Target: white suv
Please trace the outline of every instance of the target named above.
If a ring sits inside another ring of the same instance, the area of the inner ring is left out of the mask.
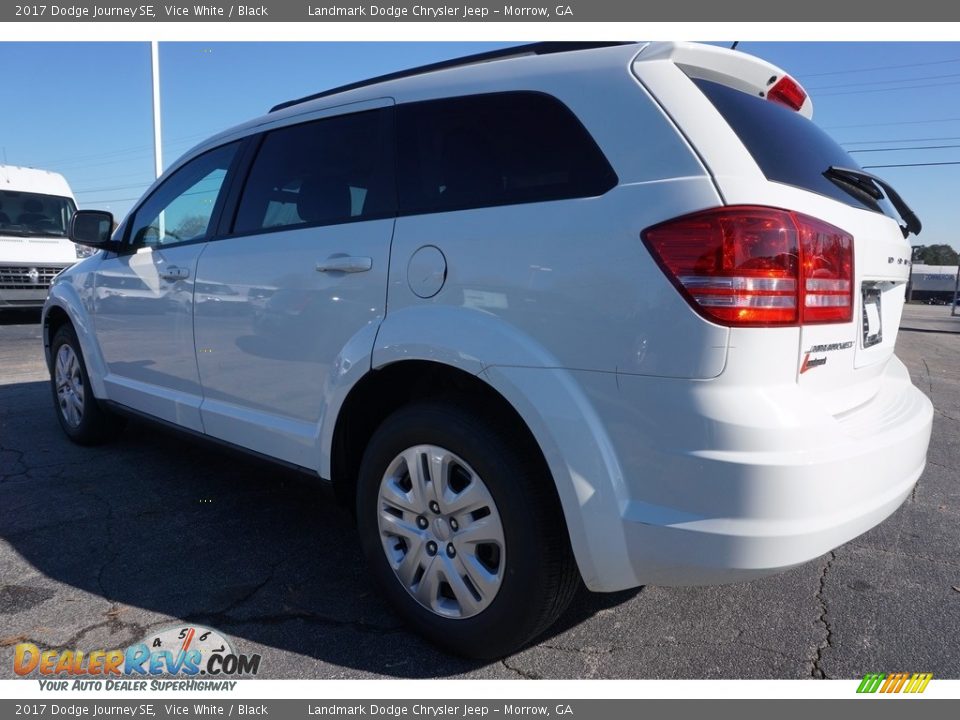
[[[380,78],[280,105],[265,116],[218,135],[186,154],[152,187],[111,238],[109,213],[78,212],[71,236],[102,251],[57,278],[42,319],[58,419],[69,438],[85,444],[110,438],[116,413],[134,413],[314,473],[356,510],[360,541],[372,574],[399,613],[417,630],[453,652],[496,657],[523,645],[558,618],[581,579],[591,591],[613,591],[644,584],[709,584],[750,579],[809,561],[876,525],[900,506],[924,469],[933,409],[893,353],[911,257],[906,235],[921,224],[890,186],[865,172],[810,120],[812,103],[798,84],[778,68],[739,52],[681,43],[563,45],[551,43],[473,57]]]

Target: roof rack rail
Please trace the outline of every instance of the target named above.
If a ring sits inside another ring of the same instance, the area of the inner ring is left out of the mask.
[[[275,105],[270,109],[271,113],[306,102],[344,92],[398,79],[415,76],[452,68],[505,59],[534,55],[546,55],[573,51],[633,44],[633,41],[610,42],[588,42],[546,41],[510,47],[461,57],[399,71],[344,85]]]

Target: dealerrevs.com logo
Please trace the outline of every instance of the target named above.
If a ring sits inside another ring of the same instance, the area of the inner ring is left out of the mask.
[[[70,650],[42,650],[33,643],[19,643],[14,650],[14,671],[20,678],[38,674],[42,690],[232,690],[236,682],[225,678],[255,677],[260,669],[261,656],[257,654],[237,654],[223,635],[214,629],[195,625],[172,627],[149,635],[141,641],[124,649]]]

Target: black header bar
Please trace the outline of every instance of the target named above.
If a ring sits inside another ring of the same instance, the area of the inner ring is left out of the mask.
[[[321,0],[252,0],[246,3],[211,1],[193,3],[174,0],[147,2],[140,0],[64,0],[63,2],[5,3],[0,8],[0,21],[5,22],[441,22],[685,22],[774,22],[809,21],[832,22],[939,22],[960,20],[960,3],[944,3],[940,0],[915,0],[909,3],[894,3],[887,0],[806,0],[801,3],[772,3],[767,0],[687,0],[683,3],[643,2],[636,0],[521,0],[517,2],[498,0],[435,1],[385,0],[381,2],[332,2]]]

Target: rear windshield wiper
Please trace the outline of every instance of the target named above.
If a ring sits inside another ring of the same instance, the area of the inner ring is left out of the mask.
[[[922,228],[921,221],[891,185],[882,179],[865,171],[835,166],[831,166],[822,174],[829,179],[841,185],[863,193],[875,200],[883,199],[884,193],[899,214],[904,223],[900,228],[905,238],[911,233],[918,235]]]

